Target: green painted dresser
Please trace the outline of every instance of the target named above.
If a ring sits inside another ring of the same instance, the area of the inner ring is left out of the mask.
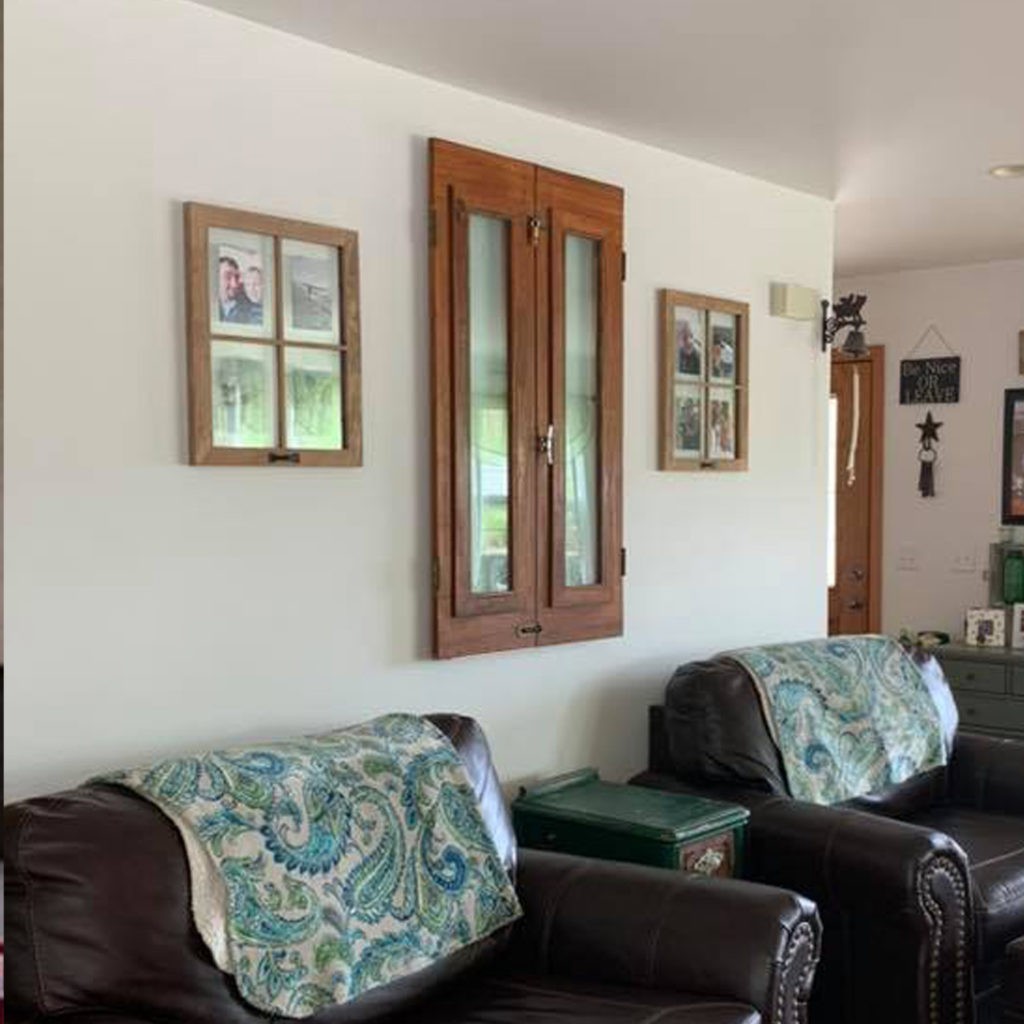
[[[612,860],[627,861],[722,877],[741,875],[748,810],[740,806],[699,797],[601,781],[594,769],[582,769],[522,791],[511,807],[518,842],[525,846]]]
[[[1019,739],[1024,737],[1024,650],[1002,647],[982,647],[953,644],[937,647],[934,651],[954,692],[960,716],[960,727],[969,731],[977,731]]]

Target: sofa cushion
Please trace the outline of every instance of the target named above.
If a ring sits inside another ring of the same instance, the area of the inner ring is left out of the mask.
[[[945,833],[956,841],[967,854],[971,871],[976,932],[976,954],[979,962],[999,958],[1008,943],[1024,934],[1024,819],[993,814],[960,807],[941,806],[914,815],[906,820]]]
[[[693,1024],[761,1024],[761,1015],[748,1005],[728,1000],[659,991],[590,984],[544,975],[519,974],[480,977],[469,983],[462,982],[446,993],[397,1020],[404,1024],[522,1024],[562,1024],[573,1020],[587,1024]]]

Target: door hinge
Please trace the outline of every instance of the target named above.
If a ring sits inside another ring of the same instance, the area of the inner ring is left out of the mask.
[[[627,278],[627,254],[624,250],[621,255],[621,278],[622,282],[625,282]]]
[[[437,242],[437,215],[436,208],[430,207],[428,215],[428,226],[429,246],[434,247]]]
[[[541,233],[544,228],[543,221],[536,215],[528,217],[527,224],[530,243],[535,246],[539,245]]]
[[[435,559],[432,565],[432,585],[435,592],[438,592],[440,588],[440,565],[439,560]]]
[[[627,549],[623,546],[621,550],[620,576],[625,577],[627,573]]]
[[[516,637],[523,638],[533,635],[537,635],[541,633],[543,628],[538,622],[525,625],[517,626],[515,629]]]

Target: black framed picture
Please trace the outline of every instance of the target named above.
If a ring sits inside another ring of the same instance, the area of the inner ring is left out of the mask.
[[[1003,454],[1002,523],[1024,525],[1024,389],[1010,389],[1005,392]]]

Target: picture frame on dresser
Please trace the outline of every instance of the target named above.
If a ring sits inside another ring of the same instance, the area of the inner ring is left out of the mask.
[[[965,643],[970,646],[1002,648],[1006,646],[1006,625],[1007,609],[1000,607],[991,608],[972,608],[967,610],[965,618]]]

